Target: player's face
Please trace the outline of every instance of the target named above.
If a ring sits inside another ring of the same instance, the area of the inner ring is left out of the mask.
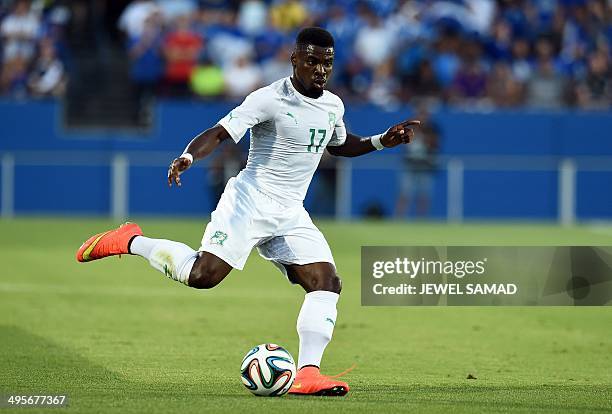
[[[325,87],[331,75],[333,67],[334,53],[333,48],[327,48],[311,45],[298,45],[292,55],[291,60],[294,70],[294,75],[307,92],[320,95]]]

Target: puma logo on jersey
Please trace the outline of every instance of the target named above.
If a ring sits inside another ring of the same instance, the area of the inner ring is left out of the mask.
[[[297,126],[298,123],[297,120],[294,115],[290,112],[287,112],[284,114],[292,118]]]

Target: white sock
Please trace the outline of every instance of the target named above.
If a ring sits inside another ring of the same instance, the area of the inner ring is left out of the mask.
[[[320,364],[324,350],[331,339],[336,321],[337,313],[336,305],[339,298],[339,294],[327,291],[313,291],[305,295],[305,299],[300,311],[297,322],[297,328],[300,344],[298,363],[298,369],[306,365],[314,365],[320,367]]]
[[[139,255],[148,260],[152,266],[163,273],[168,277],[181,283],[188,284],[189,276],[194,263],[198,256],[197,252],[185,244],[173,241],[161,239],[153,239],[142,236],[137,236],[132,241],[130,245],[130,253]]]
[[[135,236],[132,240],[129,246],[129,250],[131,254],[138,255],[148,260],[152,249],[158,240],[153,239],[143,236]]]

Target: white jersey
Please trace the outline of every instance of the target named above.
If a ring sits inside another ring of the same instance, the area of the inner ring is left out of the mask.
[[[243,103],[218,122],[226,129],[236,143],[251,129],[251,139],[249,153],[246,167],[238,174],[237,179],[246,181],[278,201],[287,205],[301,204],[326,146],[340,146],[346,141],[346,129],[343,121],[344,105],[340,98],[327,90],[318,98],[310,98],[299,93],[287,77],[255,91],[248,95]]]

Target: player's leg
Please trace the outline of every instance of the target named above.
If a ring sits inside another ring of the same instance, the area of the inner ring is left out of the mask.
[[[208,289],[218,285],[231,271],[233,267],[220,258],[208,252],[198,252],[183,243],[161,239],[153,239],[142,236],[136,236],[129,245],[130,253],[138,255],[148,260],[152,266],[163,273],[168,277],[191,287],[199,289]]]
[[[290,393],[297,394],[333,396],[344,396],[349,390],[348,383],[320,374],[321,359],[326,348],[332,337],[338,312],[336,307],[341,289],[341,279],[337,276],[334,264],[327,262],[319,262],[304,265],[286,265],[288,278],[294,283],[299,284],[307,292],[297,320],[297,328],[299,339],[298,374]]]
[[[231,271],[233,267],[220,258],[211,253],[203,251],[205,252],[199,252],[199,256],[196,260],[190,272],[188,286],[199,289],[209,289],[214,287],[220,283]]]
[[[155,268],[170,278],[192,287],[202,289],[212,288],[222,281],[233,268],[242,269],[253,247],[260,240],[255,236],[260,230],[254,229],[252,207],[258,202],[251,200],[251,195],[246,193],[235,185],[235,179],[230,179],[215,211],[211,215],[211,219],[206,228],[199,251],[195,250],[183,243],[162,239],[144,237],[139,226],[134,223],[127,223],[116,229],[95,235],[86,241],[77,252],[77,261],[86,262],[114,255],[133,254],[143,257]]]
[[[350,390],[346,383],[320,374],[319,369],[323,354],[332,337],[337,315],[336,307],[341,289],[341,280],[337,275],[331,251],[324,237],[312,222],[303,208],[297,218],[287,226],[286,235],[276,237],[259,246],[259,253],[265,258],[272,261],[288,278],[291,282],[301,285],[307,292],[298,317],[297,327],[300,343],[298,362],[298,376],[289,393],[315,395],[344,395]]]
[[[341,291],[341,280],[336,273],[335,267],[332,263],[326,262],[317,262],[303,265],[296,264],[285,265],[290,282],[301,285],[307,293],[315,291],[327,291],[335,293],[339,295]]]
[[[289,280],[300,285],[307,292],[297,320],[297,327],[300,343],[298,362],[298,369],[308,366],[320,367],[323,354],[325,349],[332,337],[337,315],[336,307],[341,289],[341,279],[336,275],[335,268],[331,263],[321,262],[303,265],[286,265]]]
[[[142,231],[136,223],[126,223],[118,228],[95,235],[88,239],[77,251],[77,260],[81,262],[88,262],[106,257],[124,254],[138,255],[146,259],[155,268],[170,278],[195,288],[210,288],[215,286],[232,270],[232,266],[220,258],[208,252],[197,252],[185,244],[170,240],[149,238],[142,235]]]

